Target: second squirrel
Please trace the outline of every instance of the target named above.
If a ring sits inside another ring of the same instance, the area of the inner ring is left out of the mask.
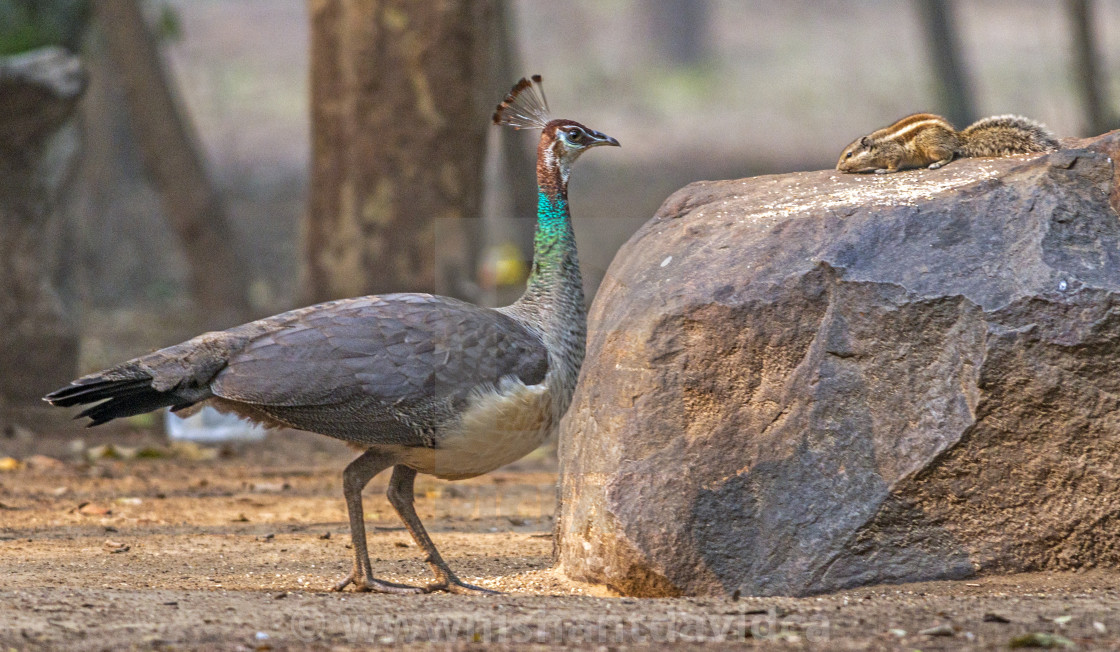
[[[1053,151],[1059,147],[1056,137],[1042,124],[1021,116],[1005,115],[981,119],[958,133],[945,118],[932,114],[922,113],[908,116],[887,127],[856,140],[844,149],[835,169],[844,172],[865,172],[888,173],[910,168],[925,167],[937,169],[958,157],[995,157],[1026,153]]]

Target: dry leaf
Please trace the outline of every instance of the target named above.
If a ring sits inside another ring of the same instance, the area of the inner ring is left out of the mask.
[[[110,540],[106,540],[103,545],[106,550],[112,554],[123,553],[130,550],[130,545],[120,542]]]
[[[63,462],[54,458],[45,455],[35,454],[25,460],[25,464],[30,468],[37,469],[50,469],[59,468],[65,466]]]
[[[96,504],[88,502],[86,502],[79,505],[76,511],[81,514],[89,516],[102,516],[110,514],[111,510]]]

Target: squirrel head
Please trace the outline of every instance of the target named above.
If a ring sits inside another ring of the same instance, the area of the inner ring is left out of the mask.
[[[841,154],[836,167],[838,171],[851,173],[872,171],[881,167],[876,157],[868,137],[864,136],[848,145]]]

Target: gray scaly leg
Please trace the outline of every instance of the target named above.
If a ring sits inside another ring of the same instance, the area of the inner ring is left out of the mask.
[[[437,578],[436,582],[425,587],[426,592],[441,591],[460,594],[494,594],[498,592],[465,583],[456,576],[442,558],[426,531],[414,509],[414,480],[417,473],[414,469],[398,464],[394,468],[387,495],[389,500],[406,526],[415,541],[426,553],[426,559]]]
[[[351,533],[352,545],[355,557],[353,569],[349,575],[334,587],[333,591],[340,591],[352,583],[358,591],[368,591],[397,594],[413,594],[425,592],[423,588],[383,581],[372,577],[372,571],[367,548],[362,497],[362,492],[367,483],[376,475],[393,463],[392,459],[381,451],[370,449],[354,460],[346,468],[343,475],[344,494],[347,505]]]

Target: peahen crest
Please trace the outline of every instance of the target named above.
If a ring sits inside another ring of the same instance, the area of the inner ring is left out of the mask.
[[[550,120],[549,110],[541,83],[542,79],[540,75],[534,75],[530,78],[522,78],[512,89],[502,102],[498,105],[493,117],[494,124],[510,126],[516,129],[529,128],[543,128]]]

